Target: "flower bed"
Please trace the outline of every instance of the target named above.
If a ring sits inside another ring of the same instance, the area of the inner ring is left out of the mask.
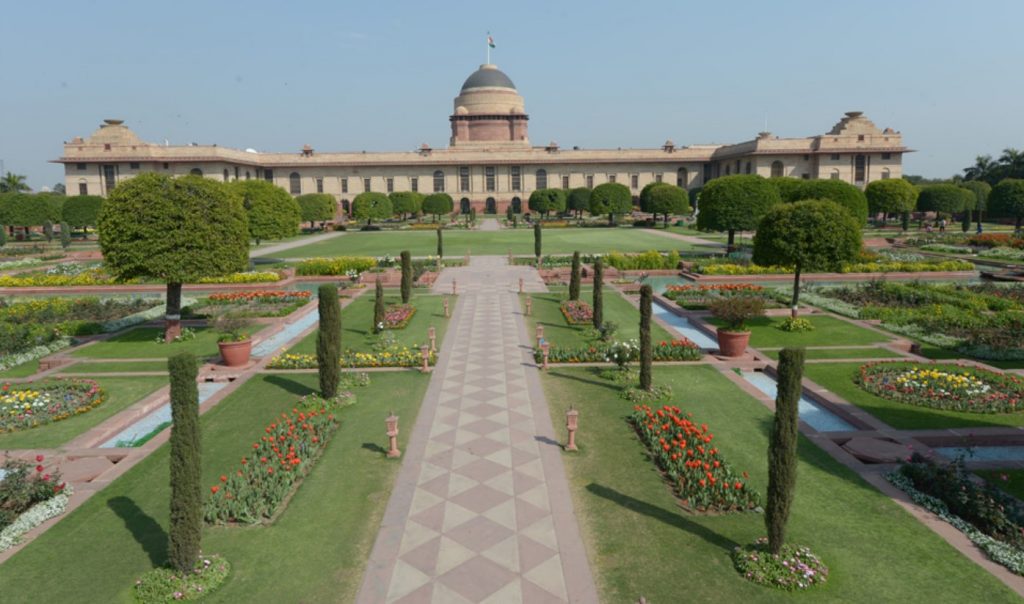
[[[281,281],[281,275],[274,271],[255,271],[251,272],[239,272],[221,276],[201,278],[195,283],[204,284],[233,284],[266,283]]]
[[[981,413],[1007,413],[1019,411],[1024,401],[1024,380],[1008,374],[1003,374],[976,368],[949,364],[921,366],[903,362],[883,362],[863,365],[855,381],[863,389],[880,397],[898,402],[937,409]]]
[[[4,384],[0,389],[0,433],[4,433],[33,428],[65,419],[74,415],[86,413],[105,401],[107,395],[94,380],[61,380],[39,384],[28,384],[18,385]]]
[[[296,482],[309,473],[329,440],[339,425],[333,414],[323,405],[315,405],[313,409],[294,408],[290,414],[284,412],[264,429],[264,434],[253,444],[247,456],[241,458],[241,465],[234,473],[221,475],[218,483],[210,487],[210,494],[204,504],[204,519],[211,524],[224,524],[231,523],[252,524],[265,522],[273,518],[278,508],[291,492]]]
[[[560,309],[568,324],[571,325],[590,325],[593,321],[593,309],[587,302],[580,300],[567,300],[560,303]]]
[[[409,323],[416,312],[416,308],[410,304],[394,304],[386,306],[384,317],[384,326],[388,329],[404,329]]]
[[[311,297],[311,292],[307,291],[273,290],[260,290],[256,291],[215,293],[208,296],[208,301],[212,304],[246,304],[255,302],[262,303],[292,303],[308,301]]]
[[[619,270],[669,270],[678,268],[681,258],[678,252],[674,250],[665,255],[653,250],[637,254],[625,254],[613,251],[603,257],[604,265],[613,267]]]
[[[420,350],[398,345],[393,345],[381,350],[377,350],[369,352],[356,352],[347,349],[341,354],[340,366],[348,368],[371,367],[419,367],[422,363],[422,356]],[[316,355],[310,354],[299,354],[288,353],[272,358],[267,367],[271,369],[314,369],[318,367]],[[430,352],[428,364],[433,365],[436,361],[436,353]]]
[[[612,356],[613,349],[618,343],[596,342],[592,344],[574,347],[549,346],[549,363],[592,363],[615,362]],[[701,359],[703,354],[700,348],[693,342],[685,338],[681,338],[669,341],[662,341],[652,346],[653,360],[662,362],[669,361],[693,361]],[[540,348],[534,348],[534,354],[535,362],[539,363],[543,362],[543,354]]]
[[[759,507],[759,495],[745,484],[746,472],[741,478],[721,456],[717,447],[711,444],[714,438],[706,424],[697,424],[691,420],[692,414],[683,413],[679,407],[667,405],[654,409],[646,405],[637,405],[629,418],[657,466],[663,471],[685,506],[693,510],[703,512],[723,512],[753,510]]]
[[[778,555],[771,554],[768,549],[768,537],[761,537],[753,544],[744,547],[738,546],[734,549],[732,557],[735,567],[745,579],[758,584],[791,591],[801,590],[826,583],[828,576],[828,568],[808,547],[784,544]]]
[[[710,297],[725,297],[741,295],[757,295],[765,292],[765,287],[752,284],[706,284],[704,285],[667,285],[664,296],[669,299],[676,300],[691,298],[702,299]]]
[[[148,604],[155,603],[198,600],[217,589],[227,577],[230,571],[230,565],[221,555],[200,555],[191,573],[184,574],[169,568],[156,568],[143,575],[134,585],[134,598],[136,602]]]
[[[302,276],[317,276],[346,275],[352,272],[356,274],[375,268],[378,264],[376,258],[363,256],[343,256],[330,258],[312,258],[301,261],[296,266],[296,274]]]
[[[37,464],[34,470],[28,462],[7,458],[1,467],[6,473],[4,479],[0,481],[0,553],[18,543],[25,533],[45,521],[62,513],[66,508],[70,491],[62,480],[59,472],[45,473],[42,463],[45,458],[38,454],[35,459]]]
[[[1008,247],[1024,249],[1024,239],[1016,238],[1008,233],[982,233],[973,235],[967,239],[967,243],[972,246],[989,248],[1002,247]]]
[[[844,273],[878,273],[901,272],[948,272],[971,271],[975,270],[974,264],[965,260],[949,260],[936,262],[916,261],[875,261],[848,263],[843,265],[839,272]],[[754,264],[714,263],[697,263],[691,268],[695,273],[709,275],[749,275],[790,274],[794,271],[792,267],[777,266],[762,266]]]

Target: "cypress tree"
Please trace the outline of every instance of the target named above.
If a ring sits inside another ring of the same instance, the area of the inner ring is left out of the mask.
[[[7,227],[0,225],[0,248],[6,245],[7,241]]]
[[[385,318],[385,309],[383,283],[378,275],[375,284],[375,295],[373,327],[373,333],[381,333],[383,330],[383,325]]]
[[[797,466],[798,423],[799,419],[798,404],[802,389],[801,382],[805,353],[803,348],[788,348],[780,351],[778,367],[778,379],[775,415],[770,435],[768,455],[768,467],[769,479],[765,509],[765,521],[771,553],[778,554],[784,542],[785,529],[794,495]]]
[[[443,258],[443,247],[442,226],[438,224],[437,231],[437,254],[438,258]]]
[[[966,210],[965,208],[961,217],[962,221],[961,227],[963,233],[967,233],[970,230],[972,221],[971,219],[972,215],[971,210]]]
[[[70,247],[71,241],[71,231],[70,226],[65,221],[60,224],[61,231],[60,232],[60,243],[62,248],[66,250]]]
[[[339,297],[336,285],[332,284],[324,284],[319,287],[318,294],[319,328],[317,338],[317,359],[319,371],[319,383],[321,394],[324,398],[331,398],[336,397],[340,378],[341,332],[341,322]]]
[[[171,566],[181,573],[190,573],[194,568],[200,551],[202,512],[201,473],[200,456],[201,443],[199,427],[197,374],[196,359],[192,353],[181,353],[168,358],[170,380],[170,400],[172,415],[172,426],[170,440],[170,521],[168,545],[168,559]]]
[[[574,251],[572,259],[570,283],[569,284],[569,300],[579,300],[580,292],[580,255],[579,251]]]
[[[411,298],[411,294],[413,283],[413,272],[411,256],[410,252],[406,250],[401,252],[401,298],[403,304],[408,304]]]
[[[901,227],[903,231],[908,231],[910,222],[910,212],[903,212],[901,216]]]
[[[508,205],[506,211],[506,217],[509,222],[512,222],[514,215],[511,205]]]
[[[534,247],[535,255],[539,265],[542,253],[542,241],[541,226],[539,222],[534,224]]]
[[[54,235],[54,231],[53,224],[50,220],[46,220],[43,225],[43,229],[44,235],[48,243],[52,242]]]
[[[639,327],[640,337],[640,389],[650,391],[652,386],[651,380],[652,362],[651,323],[653,291],[650,285],[644,284],[640,290],[640,323]]]
[[[596,329],[601,329],[603,322],[603,299],[602,295],[603,283],[603,261],[599,256],[595,261],[594,265],[593,300],[592,308],[593,314],[593,324]]]

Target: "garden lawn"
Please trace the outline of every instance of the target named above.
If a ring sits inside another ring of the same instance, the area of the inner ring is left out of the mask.
[[[873,347],[869,348],[807,348],[805,358],[809,360],[834,360],[849,359],[872,358],[897,358],[905,356],[896,352],[880,347]],[[768,357],[778,360],[779,350],[761,350]]]
[[[403,250],[409,250],[413,256],[436,255],[436,232],[430,230],[363,232],[354,231],[339,237],[277,253],[279,257],[300,258],[349,255],[396,256]],[[652,250],[686,249],[685,243],[631,228],[554,228],[542,230],[543,254],[570,254],[577,250],[583,253],[606,253],[613,250],[623,252],[640,252]],[[479,255],[506,255],[510,251],[515,255],[534,255],[533,229],[502,230],[495,232],[472,231],[451,229],[443,232],[445,257],[461,257],[468,253]]]
[[[208,528],[204,530],[203,552],[223,554],[233,567],[224,586],[203,602],[314,602],[353,601],[400,463],[384,458],[383,418],[392,407],[405,426],[412,426],[429,379],[414,372],[402,372],[373,377],[372,385],[357,390],[358,403],[337,413],[341,424],[319,461],[273,526],[241,528]],[[0,573],[0,588],[5,604],[47,602],[129,602],[136,577],[166,560],[169,493],[169,446],[164,445],[4,564]],[[317,376],[261,374],[253,378],[202,417],[203,485],[215,484],[219,475],[233,471],[264,427],[316,386]],[[409,430],[403,430],[398,439],[403,449]]]
[[[1000,469],[996,470],[975,470],[974,473],[980,476],[990,484],[995,486],[1022,501],[1024,501],[1024,470],[1018,469]]]
[[[59,447],[150,394],[168,383],[167,378],[151,376],[138,377],[102,377],[95,380],[108,394],[108,399],[99,406],[83,414],[32,429],[0,434],[0,450]]]
[[[808,364],[805,368],[805,376],[821,386],[863,409],[894,428],[906,430],[917,429],[941,429],[961,427],[966,428],[986,426],[1024,426],[1024,412],[1009,414],[994,414],[972,413],[933,409],[891,401],[862,390],[852,379],[858,374],[860,363],[828,363],[826,364]]]
[[[906,601],[911,602],[1017,602],[1019,597],[890,500],[802,437],[797,487],[786,542],[809,545],[832,569],[827,583],[803,597],[749,583],[734,570],[730,557],[733,548],[765,534],[762,514],[694,515],[684,513],[625,418],[633,407],[618,397],[616,389],[584,368],[559,368],[547,372],[543,380],[553,422],[560,426],[569,404],[580,410],[579,453],[563,456],[578,518],[603,603],[634,602],[641,595],[651,602],[790,602],[799,597],[836,602]],[[766,452],[771,412],[709,366],[659,366],[654,369],[654,383],[674,386],[674,403],[709,425],[719,449],[736,470],[750,472],[750,484],[764,496],[767,481]]]
[[[86,375],[100,373],[129,372],[152,372],[156,371],[167,372],[168,369],[166,361],[161,360],[159,361],[123,361],[101,362],[81,362],[67,367],[60,372],[66,374],[84,374]]]
[[[932,344],[925,343],[921,343],[921,355],[927,358],[935,360],[952,360],[964,358],[970,358],[957,351],[939,347]],[[1006,361],[978,359],[977,360],[993,367],[1004,369],[1024,369],[1024,360],[1010,360]]]
[[[10,368],[1,372],[0,373],[0,378],[16,378],[27,377],[36,373],[39,369],[39,359],[35,359]]]
[[[568,289],[564,287],[549,287],[550,293],[529,294],[533,299],[531,316],[526,317],[529,336],[534,339],[538,323],[544,326],[544,337],[553,346],[561,348],[582,346],[592,343],[583,336],[591,325],[569,325],[560,309],[561,302],[568,299]],[[639,339],[639,309],[634,306],[612,287],[605,285],[603,293],[604,320],[616,323],[619,327],[613,340]],[[651,332],[652,342],[656,347],[659,342],[672,340],[673,336],[660,326],[656,321],[652,321]],[[581,288],[580,300],[592,304],[592,288]],[[525,313],[525,296],[520,296],[524,311]]]
[[[191,328],[195,333],[195,338],[185,341],[169,343],[162,342],[163,328],[143,327],[130,330],[103,341],[73,351],[70,355],[80,358],[109,359],[109,358],[128,359],[134,358],[145,359],[165,358],[183,352],[193,352],[200,360],[218,355],[217,332],[210,328]],[[262,327],[257,325],[249,328],[249,332],[253,333]]]
[[[410,303],[418,309],[404,329],[390,330],[398,344],[418,349],[421,345],[429,343],[428,330],[431,325],[435,327],[438,348],[443,339],[449,320],[444,317],[443,306],[443,296],[421,294],[412,296]],[[342,309],[342,349],[350,349],[356,352],[370,352],[377,337],[372,332],[374,304],[374,296],[372,291],[354,300]],[[293,354],[316,354],[317,331],[315,330],[286,352]],[[385,289],[385,304],[399,304],[402,298],[393,290]],[[454,310],[455,298],[449,298],[450,309]]]
[[[891,341],[891,336],[866,329],[838,318],[824,315],[805,315],[801,317],[810,321],[816,327],[812,332],[786,332],[777,327],[782,324],[786,317],[758,317],[748,322],[751,332],[750,345],[755,348],[765,347],[774,348],[801,346],[821,346],[866,345]],[[717,327],[724,325],[723,321],[712,317],[707,320]]]

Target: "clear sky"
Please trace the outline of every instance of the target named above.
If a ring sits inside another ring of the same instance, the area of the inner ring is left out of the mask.
[[[1024,145],[1021,24],[1024,20],[1022,0],[864,0],[853,2],[799,0],[665,1],[560,0],[503,2],[410,0],[269,2],[25,1],[7,0],[0,7],[0,157],[6,170],[26,175],[35,189],[62,181],[62,167],[46,162],[61,155],[63,141],[92,133],[104,118],[121,118],[145,140],[296,152],[306,143],[320,150],[407,150],[426,142],[438,148],[447,144],[452,101],[464,79],[484,61],[486,31],[496,39],[492,60],[510,76],[527,103],[532,143],[590,147],[656,147],[671,137],[677,144],[737,142],[753,138],[765,125],[779,136],[806,136],[826,132],[847,110],[861,110],[879,126],[899,129],[914,152],[905,158],[905,172],[946,177],[971,164],[976,155]]]

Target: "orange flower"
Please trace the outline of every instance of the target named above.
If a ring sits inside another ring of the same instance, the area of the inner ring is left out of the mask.
[[[212,494],[216,494],[219,490],[219,486],[215,485],[210,487],[212,488],[210,489]]]

